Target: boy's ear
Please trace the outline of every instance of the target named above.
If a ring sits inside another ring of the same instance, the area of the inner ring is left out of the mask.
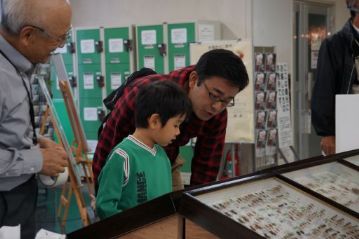
[[[148,119],[148,124],[150,129],[158,129],[162,127],[160,118],[159,114],[155,113],[157,114],[152,114]]]

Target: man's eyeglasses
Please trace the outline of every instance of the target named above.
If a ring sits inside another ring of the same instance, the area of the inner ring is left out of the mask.
[[[44,29],[40,27],[33,25],[27,25],[36,29],[46,36],[47,37],[51,39],[52,39],[58,43],[59,43],[59,46],[63,47],[65,43],[69,37],[71,33],[72,28],[71,28],[64,34],[60,36],[56,36],[52,34],[51,34]]]
[[[211,92],[207,85],[206,85],[204,81],[203,84],[205,87],[208,93],[210,100],[214,103],[221,102],[223,106],[228,107],[233,107],[235,104],[234,98],[232,97],[227,99],[223,99],[217,95]]]

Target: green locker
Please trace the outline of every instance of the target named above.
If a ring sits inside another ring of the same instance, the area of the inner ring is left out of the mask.
[[[184,147],[180,147],[180,155],[184,160],[184,164],[181,168],[181,175],[182,181],[184,185],[190,185],[191,169],[193,154],[193,147],[191,146],[182,146]]]
[[[75,48],[73,40],[73,31],[70,31],[70,34],[67,40],[65,45],[61,48],[56,49],[55,53],[61,54],[70,82],[74,80],[76,81],[76,78],[74,72],[74,60]],[[50,74],[51,80],[51,92],[54,99],[61,99],[63,98],[58,85],[57,73],[53,64],[51,64],[51,76]]]
[[[55,68],[52,64],[51,66],[51,88],[52,98],[55,99],[63,99],[63,97],[58,84],[58,79]],[[72,80],[74,77],[76,81],[76,79],[74,76],[73,67],[72,63],[71,65],[65,65],[66,69],[70,82],[70,84]],[[72,90],[74,91],[74,87]],[[74,92],[72,92],[73,94],[74,96]]]
[[[190,65],[190,51],[189,44],[195,42],[196,38],[195,33],[195,23],[174,23],[172,24],[168,24],[167,39],[168,37],[168,61],[169,71],[172,71]]]
[[[78,63],[79,65],[86,64],[101,64],[101,53],[103,49],[102,41],[100,39],[100,29],[79,29],[76,31],[77,53],[78,59]]]
[[[136,41],[137,49],[137,68],[140,69],[144,67],[150,68],[154,70],[158,73],[165,73],[165,61],[164,57],[166,54],[166,47],[164,39],[164,33],[162,25],[153,25],[151,26],[137,26],[136,29],[137,43]]]
[[[65,65],[70,64],[72,65],[73,63],[73,58],[75,51],[75,49],[73,37],[73,31],[70,31],[70,35],[69,35],[65,45],[61,48],[58,48],[56,51],[56,53],[60,53],[61,54]]]
[[[102,102],[95,99],[85,98],[81,98],[80,101],[80,117],[86,136],[86,138],[92,140],[96,140],[97,138],[97,131],[101,123],[101,113],[103,116],[104,112],[103,114]]]
[[[68,37],[66,41],[66,44],[61,48],[57,48],[55,52],[61,54],[65,65],[72,65],[73,63],[73,57],[75,52],[75,48],[73,40],[73,31],[70,31],[70,35]]]
[[[108,96],[113,90],[114,90],[118,88],[130,74],[129,64],[106,64],[106,92]]]
[[[79,65],[78,71],[79,75],[79,84],[78,84],[80,99],[85,98],[90,98],[97,99],[100,103],[102,100],[102,89],[104,86],[103,78],[101,70],[101,65],[96,64],[96,65],[92,64],[90,65]]]
[[[131,42],[130,38],[129,29],[128,27],[122,27],[120,28],[105,28],[104,31],[104,35],[105,41],[104,39],[105,51],[105,63],[108,64],[130,64],[130,51],[131,45],[130,47]]]
[[[94,129],[94,130],[87,130],[85,131],[86,138],[88,140],[87,142],[89,142],[89,139],[90,141],[96,140],[97,141],[98,140],[98,132],[97,132],[97,129]],[[94,150],[95,148],[92,147],[89,148],[91,149],[90,152],[93,152],[94,153]],[[93,148],[92,150],[91,148]]]
[[[53,102],[55,109],[59,118],[59,120],[64,131],[67,139],[70,144],[74,141],[74,136],[69,118],[68,119],[68,115],[65,104],[63,99],[54,99]],[[58,140],[57,137],[56,140]]]

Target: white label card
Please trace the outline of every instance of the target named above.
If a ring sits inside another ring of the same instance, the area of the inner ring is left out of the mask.
[[[184,55],[178,55],[174,56],[174,66],[175,70],[182,68],[186,66],[186,59]]]
[[[89,150],[88,154],[89,153],[94,153],[98,142],[97,140],[87,140],[87,143]]]
[[[171,32],[171,42],[174,44],[182,44],[187,42],[187,29],[185,28],[181,28],[179,29],[172,29]]]
[[[81,40],[80,44],[81,48],[81,53],[89,54],[90,53],[95,53],[95,41],[92,39],[89,39],[85,40]]]
[[[156,35],[156,31],[154,30],[146,30],[141,32],[141,41],[142,45],[153,45],[157,43]]]
[[[111,76],[111,88],[112,90],[117,89],[122,83],[122,79],[120,78],[122,78],[120,73],[112,73]]]
[[[85,107],[84,110],[84,120],[87,121],[97,121],[98,119],[97,108],[93,107]]]
[[[154,56],[144,56],[144,67],[149,68],[153,70],[155,70],[155,60]]]
[[[112,53],[118,53],[123,52],[123,39],[119,38],[117,39],[109,39],[109,52]]]
[[[198,28],[199,28],[199,41],[203,42],[210,41],[214,41],[215,39],[215,29],[213,25],[207,24],[200,24]]]
[[[92,73],[90,74],[84,74],[83,78],[84,82],[84,89],[94,89],[94,77]]]
[[[63,47],[59,48],[56,49],[55,52],[56,53],[62,54],[66,54],[67,52],[67,45],[66,43]]]

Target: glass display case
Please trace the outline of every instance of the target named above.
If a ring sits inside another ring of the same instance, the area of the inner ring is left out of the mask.
[[[222,188],[211,187],[209,192],[206,188],[192,193],[187,193],[187,205],[194,204],[193,202],[196,201],[202,204],[203,209],[217,211],[220,215],[213,214],[213,217],[224,218],[229,218],[238,224],[235,229],[229,228],[222,228],[223,231],[217,232],[221,238],[230,238],[227,233],[233,235],[250,234],[248,230],[255,232],[259,236],[251,235],[251,238],[344,238],[358,238],[359,234],[358,219],[322,201],[275,177],[264,179],[258,179],[254,181],[244,182],[232,182],[233,185]],[[206,220],[198,214],[193,221]]]
[[[359,238],[359,178],[357,162],[359,158],[359,150],[325,157],[321,156],[299,161],[248,175],[200,186],[191,189],[168,194],[133,208],[77,231],[68,234],[66,238],[136,238],[140,239],[157,238],[181,239],[204,238],[243,238],[248,239],[266,238],[283,239],[306,238],[355,239]]]
[[[357,171],[337,162],[333,162],[331,163],[323,164],[283,174],[283,176],[292,180],[327,198],[350,209],[359,215],[359,173]]]
[[[341,154],[329,157],[320,157],[269,170],[259,174],[218,183],[186,192],[181,202],[180,213],[213,233],[221,238],[236,238],[240,236],[244,238],[332,238],[349,238],[354,239],[359,238],[359,171],[354,167],[350,167],[342,163],[343,159],[356,162],[357,157],[345,157]]]
[[[178,239],[182,238],[193,239],[203,238],[210,239],[219,239],[217,236],[188,220],[178,213],[179,201],[182,196],[182,192],[174,192],[162,196],[142,204],[100,221],[76,231],[67,234],[67,239],[106,239],[110,238],[133,239],[156,239],[160,238],[171,239]]]

